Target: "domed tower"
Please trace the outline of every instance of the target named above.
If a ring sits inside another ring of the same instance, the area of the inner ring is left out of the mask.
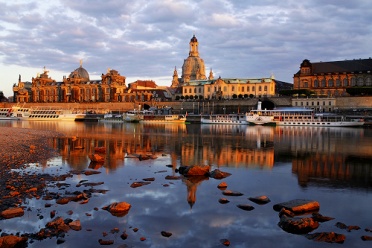
[[[86,82],[90,81],[89,76],[89,72],[88,74],[87,70],[82,67],[82,61],[80,61],[80,67],[76,69],[72,72],[71,73],[68,78],[72,81],[76,81],[80,83],[81,82]]]
[[[182,67],[182,77],[183,83],[187,83],[191,80],[202,80],[206,79],[205,72],[205,67],[203,59],[202,60],[199,56],[198,47],[198,41],[194,34],[190,41],[189,45],[190,45],[189,57],[188,58],[184,60],[184,63]]]

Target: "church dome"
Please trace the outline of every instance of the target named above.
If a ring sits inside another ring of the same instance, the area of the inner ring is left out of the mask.
[[[80,67],[76,69],[72,72],[71,73],[69,76],[69,78],[79,78],[85,81],[89,81],[89,74],[86,69],[84,69],[81,65]]]
[[[206,79],[205,72],[205,67],[203,59],[199,57],[188,57],[188,58],[184,60],[184,63],[182,69],[182,77],[184,80],[184,82],[188,82],[190,80],[202,80]]]
[[[190,41],[191,42],[197,42],[197,39],[194,34]]]

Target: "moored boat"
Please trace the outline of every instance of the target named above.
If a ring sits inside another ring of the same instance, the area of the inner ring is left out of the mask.
[[[134,123],[141,121],[143,118],[143,114],[140,113],[142,112],[135,110],[130,110],[132,111],[128,111],[123,114],[123,118],[125,122],[136,122]]]
[[[79,111],[66,109],[42,108],[32,108],[18,107],[14,107],[14,114],[17,118],[21,120],[34,121],[61,121],[59,120],[68,121],[74,121],[77,119],[82,119],[87,115],[84,113],[80,113]]]
[[[14,111],[13,108],[9,107],[11,108],[0,108],[0,120],[18,120],[18,118],[14,115]]]
[[[240,125],[246,125],[250,123],[246,120],[246,118],[244,114],[217,114],[215,115],[205,115],[201,116],[200,122],[203,124],[221,124]]]
[[[330,114],[316,114],[313,109],[289,107],[289,108],[278,109],[270,110],[261,110],[263,109],[252,110],[246,114],[247,120],[252,124],[262,125],[269,124],[273,124],[279,126],[302,126],[325,127],[355,127],[364,125],[364,120],[356,118],[353,119],[338,115]]]
[[[121,114],[117,114],[107,113],[103,115],[103,118],[101,118],[97,121],[102,122],[124,122],[123,115]]]

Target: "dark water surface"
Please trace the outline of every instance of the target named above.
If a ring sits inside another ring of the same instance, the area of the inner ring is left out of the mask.
[[[87,188],[77,187],[81,180],[104,183],[93,188],[109,190],[104,194],[94,193],[87,205],[71,202],[66,205],[59,205],[52,201],[29,199],[26,205],[31,209],[22,217],[1,221],[0,229],[8,233],[38,232],[50,219],[50,211],[57,210],[56,216],[81,221],[82,231],[70,230],[65,237],[65,242],[57,247],[100,247],[99,239],[114,240],[112,247],[224,247],[219,240],[228,239],[233,247],[372,247],[372,241],[362,241],[361,236],[366,235],[372,236],[365,228],[372,228],[372,129],[350,128],[269,127],[253,126],[158,124],[81,123],[76,122],[4,122],[0,124],[21,127],[54,130],[64,133],[66,137],[54,140],[55,148],[59,150],[60,156],[44,163],[30,165],[29,170],[36,173],[62,174],[72,170],[96,170],[102,173],[89,176],[75,175],[64,182],[70,184],[64,187],[49,186],[48,191],[57,192],[63,195],[67,192],[81,191]],[[334,232],[346,235],[345,244],[332,244],[313,241],[303,236],[287,233],[278,226],[279,214],[272,209],[274,204],[295,199],[310,199],[320,202],[320,213],[336,219],[321,224],[314,232]],[[210,178],[171,180],[164,179],[168,175],[180,176],[174,169],[186,165],[210,165],[212,170],[217,169],[233,174],[221,181]],[[123,201],[130,203],[132,207],[125,217],[116,217],[100,208],[111,203]],[[88,156],[94,152],[94,147],[106,147],[105,163],[101,164],[92,164]],[[225,197],[216,186],[223,181],[227,182],[229,190],[238,191],[245,195],[237,197]],[[56,247],[56,237],[41,241],[35,241],[29,247]],[[265,205],[257,205],[246,198],[267,195],[272,201]],[[360,226],[360,230],[347,231],[334,226],[337,222]],[[130,187],[131,183],[152,177],[156,179],[148,185],[136,188]],[[157,158],[140,161],[131,154],[150,154]],[[237,204],[251,204],[255,209],[251,211],[238,209]],[[220,204],[218,200],[223,197],[230,199],[229,204]],[[125,241],[119,237],[123,230],[129,235]],[[172,236],[168,238],[162,236],[161,231],[171,232]],[[119,233],[109,232],[118,227]],[[53,205],[48,208],[44,207],[47,202]]]

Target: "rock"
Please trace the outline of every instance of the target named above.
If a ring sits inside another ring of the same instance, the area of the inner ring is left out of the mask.
[[[81,225],[80,220],[75,220],[77,221],[73,221],[68,224],[71,229],[75,231],[80,231],[82,229]]]
[[[230,202],[228,199],[224,198],[220,198],[219,201],[219,203],[224,204],[226,204]]]
[[[361,238],[363,241],[372,241],[372,236],[363,235]]]
[[[220,240],[221,244],[223,244],[225,246],[229,246],[230,245],[230,241],[227,239],[222,239]]]
[[[352,230],[358,230],[361,228],[358,226],[347,226],[346,224],[339,222],[338,222],[334,225],[337,225],[335,226],[341,229],[347,229],[348,233],[349,232]]]
[[[89,171],[84,171],[84,174],[88,176],[95,174],[100,174],[101,172],[100,171],[92,170],[87,170]]]
[[[253,202],[257,204],[262,205],[269,203],[271,200],[266,196],[258,196],[256,197],[249,197],[248,199]]]
[[[304,217],[306,218],[298,218],[296,217],[292,218],[284,215],[280,218],[280,222],[278,224],[283,230],[289,233],[300,234],[305,234],[310,232],[314,230],[319,227],[319,223],[310,218]]]
[[[217,188],[222,189],[226,189],[228,185],[227,184],[226,182],[221,182],[217,187]]]
[[[320,206],[318,202],[316,201],[301,199],[298,199],[294,200],[277,204],[274,205],[273,208],[275,211],[279,211],[283,208],[289,209],[291,211],[296,214],[310,212],[316,212],[319,210]]]
[[[224,192],[223,190],[223,195],[230,196],[242,196],[243,194],[239,192],[236,191],[226,190]]]
[[[335,219],[331,217],[324,216],[318,213],[312,213],[312,216],[315,221],[322,222],[324,222]]]
[[[5,210],[1,212],[0,216],[6,219],[14,218],[15,217],[19,217],[24,215],[24,209],[20,207],[16,208],[10,208]]]
[[[150,184],[150,182],[133,182],[130,187],[135,188]]]
[[[185,176],[206,176],[209,174],[210,166],[208,165],[204,165],[198,166],[200,165],[196,165],[192,166],[181,166],[179,169],[179,173]]]
[[[254,207],[250,205],[246,204],[240,204],[238,205],[237,206],[237,207],[243,210],[250,211],[254,209]]]
[[[221,171],[218,169],[217,169],[213,170],[213,171],[209,173],[209,177],[216,179],[222,179],[227,177],[231,175],[231,173]]]
[[[114,240],[105,240],[99,239],[98,241],[100,245],[110,245],[114,244]]]
[[[27,237],[20,237],[12,235],[10,235],[6,236],[0,237],[0,247],[3,248],[20,247],[26,247],[26,243],[28,239]]]
[[[128,234],[125,233],[127,232],[123,232],[120,237],[122,237],[120,238],[124,240],[127,239],[128,235]]]
[[[56,218],[50,222],[49,221],[46,225],[46,227],[53,230],[57,233],[63,232],[67,232],[70,228],[69,227],[61,217],[58,217]]]
[[[279,213],[279,217],[282,217],[284,215],[288,217],[294,217],[295,215],[294,213],[289,210],[288,210],[284,208],[283,207]]]
[[[124,202],[116,202],[102,208],[103,209],[109,211],[113,216],[122,217],[126,215],[129,211],[131,207],[132,206],[128,203]]]
[[[58,238],[57,240],[57,244],[61,244],[65,242],[65,239],[61,238]]]
[[[161,235],[164,237],[168,237],[172,236],[172,233],[170,232],[165,231],[161,231]]]
[[[332,232],[320,232],[322,233],[307,234],[306,237],[311,240],[322,242],[333,243],[344,243],[345,239],[346,239],[345,235]]]
[[[153,177],[151,178],[145,178],[142,180],[148,182],[155,181],[155,178]]]
[[[141,241],[145,241],[146,239],[146,237],[141,237],[140,239]]]
[[[164,178],[167,180],[179,180],[182,178],[180,176],[176,176],[168,175]]]
[[[70,202],[71,199],[68,197],[62,197],[64,198],[60,198],[56,200],[56,203],[62,205],[64,205]]]

